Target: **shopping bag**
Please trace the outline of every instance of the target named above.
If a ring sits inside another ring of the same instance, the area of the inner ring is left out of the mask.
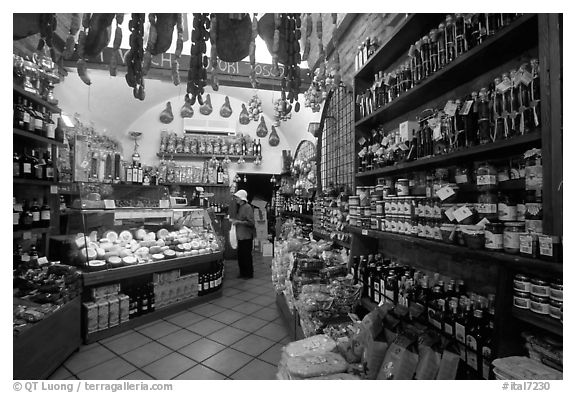
[[[229,241],[232,248],[233,249],[237,249],[237,243],[236,230],[236,226],[234,225],[232,225],[229,232]]]

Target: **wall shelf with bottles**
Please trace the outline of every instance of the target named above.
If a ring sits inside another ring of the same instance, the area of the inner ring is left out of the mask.
[[[380,175],[390,175],[409,172],[420,169],[429,169],[433,167],[459,162],[463,160],[473,160],[480,157],[489,155],[496,156],[504,151],[507,155],[511,150],[525,149],[527,145],[535,145],[539,143],[541,139],[541,132],[537,130],[526,134],[509,139],[472,147],[443,155],[439,155],[399,164],[385,167],[370,171],[358,173],[355,177],[359,178],[370,177]]]
[[[29,92],[25,90],[21,87],[13,83],[13,90],[18,94],[28,99],[32,100],[32,101],[45,107],[52,112],[58,113],[62,110],[55,105],[49,103],[37,95]]]
[[[423,80],[417,85],[386,105],[378,109],[371,114],[356,121],[356,126],[370,126],[391,120],[457,87],[467,81],[502,63],[507,59],[511,59],[538,44],[538,20],[536,14],[527,14],[520,17],[478,46],[461,55],[444,67]],[[389,55],[385,51],[383,55]]]
[[[26,233],[29,233],[30,235],[35,234],[40,235],[45,234],[50,232],[50,228],[31,228],[29,229],[25,229],[13,231],[13,238],[15,239],[19,238],[24,237]]]
[[[475,250],[462,246],[445,243],[439,241],[386,232],[360,228],[348,225],[347,230],[351,233],[376,239],[381,239],[387,241],[404,243],[406,247],[419,247],[423,249],[431,249],[455,256],[460,260],[464,261],[469,260],[481,260],[487,263],[501,264],[510,268],[515,268],[524,267],[532,269],[536,268],[545,270],[551,273],[562,273],[564,266],[560,263],[550,262],[535,258],[530,258],[503,252],[480,250]]]
[[[91,272],[82,272],[84,286],[90,286],[113,282],[128,278],[186,267],[194,266],[198,266],[220,260],[224,257],[222,252],[216,252],[214,253],[206,254],[190,257],[175,258],[171,260],[164,260],[160,262],[152,262],[130,266],[120,267],[106,270]]]
[[[57,146],[64,146],[64,144],[63,143],[53,139],[38,135],[30,131],[27,131],[16,128],[13,128],[13,135],[19,137],[27,138],[27,139],[36,141]]]
[[[19,184],[29,186],[43,186],[43,187],[55,185],[58,184],[54,181],[40,180],[35,179],[17,178],[13,178],[13,184]]]
[[[172,315],[179,311],[187,309],[196,305],[203,304],[209,301],[214,300],[222,296],[222,290],[202,296],[192,298],[187,300],[183,300],[162,308],[154,310],[154,311],[135,318],[114,327],[88,334],[84,338],[84,343],[87,345],[132,329],[134,328],[170,315]]]
[[[185,160],[206,159],[210,159],[214,157],[218,159],[222,159],[227,157],[232,160],[242,158],[246,161],[252,161],[256,159],[256,157],[252,155],[233,155],[211,154],[201,154],[179,153],[157,153],[157,156],[161,158],[175,160]]]
[[[535,326],[548,332],[559,336],[563,336],[563,324],[558,320],[556,320],[547,315],[540,315],[528,310],[519,309],[513,306],[512,311],[512,316],[516,319],[529,324]]]

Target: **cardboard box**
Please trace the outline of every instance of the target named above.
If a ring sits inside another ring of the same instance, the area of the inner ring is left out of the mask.
[[[104,330],[108,328],[109,326],[109,304],[107,300],[103,299],[97,302],[98,308],[98,330]]]
[[[399,127],[401,140],[404,141],[410,141],[414,137],[415,133],[419,128],[419,123],[415,121],[406,121],[401,123],[400,123]]]
[[[119,298],[119,309],[120,315],[119,314],[120,322],[120,323],[124,323],[128,321],[129,319],[129,305],[130,301],[128,296],[124,294],[120,294],[118,298]]]
[[[98,330],[98,305],[93,302],[87,302],[82,305],[85,313],[87,332],[92,333]]]
[[[266,257],[269,257],[273,256],[273,245],[271,242],[267,242],[262,244],[262,255]]]
[[[109,327],[117,326],[120,322],[120,305],[119,298],[117,297],[113,297],[108,300],[109,308]]]

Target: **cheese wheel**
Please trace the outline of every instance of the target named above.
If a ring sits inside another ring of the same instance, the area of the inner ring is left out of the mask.
[[[199,254],[199,251],[195,249],[194,249],[190,251],[192,256],[197,255]]]
[[[155,241],[156,239],[156,234],[153,232],[149,232],[146,236],[146,240],[151,241]]]
[[[135,239],[138,240],[144,240],[145,236],[146,236],[146,232],[145,230],[140,228],[141,229],[136,230],[134,236]]]
[[[105,243],[100,243],[100,248],[104,249],[104,251],[110,251],[114,246],[114,244],[109,242],[103,242]]]
[[[184,256],[184,253],[182,252],[177,251],[176,253],[176,257],[179,258]]]
[[[153,254],[152,256],[153,260],[160,260],[164,259],[164,255],[162,254]]]
[[[105,251],[103,248],[98,248],[96,249],[97,255],[97,257],[101,259],[104,258],[106,252]]]
[[[109,241],[114,242],[118,240],[118,235],[115,231],[111,230],[109,230],[105,232],[103,237],[107,238]]]
[[[163,228],[156,232],[156,236],[158,239],[162,239],[164,240],[169,235],[169,231],[167,229]]]
[[[119,238],[122,240],[126,242],[131,242],[133,239],[133,237],[130,231],[125,230],[121,232],[120,231]]]
[[[121,259],[125,264],[129,265],[133,265],[137,263],[138,262],[136,258],[137,257],[131,256],[127,256]]]
[[[168,250],[164,250],[163,253],[164,254],[166,258],[174,258],[176,254],[177,253],[173,250],[167,249]]]
[[[163,252],[170,249],[170,247],[168,246],[162,246],[161,249],[162,253]]]
[[[92,242],[97,242],[98,238],[97,237],[98,234],[97,231],[91,231],[89,235],[89,240]]]
[[[192,247],[191,243],[184,243],[183,246],[185,251],[189,251],[193,248]]]
[[[160,247],[162,247],[166,245],[164,240],[162,239],[160,239],[156,241],[156,245]]]
[[[162,252],[162,248],[159,246],[154,246],[149,248],[151,249],[149,250],[150,254],[157,254]]]
[[[196,250],[200,249],[200,242],[196,240],[193,240],[191,243],[191,245],[192,249]]]
[[[117,256],[112,256],[108,259],[108,263],[112,266],[114,267],[121,266],[123,262],[122,263],[122,258],[121,258]]]
[[[80,250],[79,254],[80,258],[81,259],[85,261],[88,260],[88,261],[96,259],[97,255],[97,253],[95,249],[91,248],[85,248],[81,250]]]

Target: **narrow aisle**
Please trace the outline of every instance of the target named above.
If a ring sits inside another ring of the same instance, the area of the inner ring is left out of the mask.
[[[242,379],[246,380],[265,379],[274,379],[282,346],[289,342],[287,330],[276,307],[275,295],[270,276],[271,257],[254,256],[254,278],[249,280],[237,279],[238,269],[236,261],[226,261],[226,273],[222,297],[217,299],[87,346],[83,346],[73,355],[49,379],[122,379],[126,380],[167,379]]]

